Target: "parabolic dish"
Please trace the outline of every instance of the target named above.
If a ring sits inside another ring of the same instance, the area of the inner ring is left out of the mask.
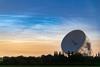
[[[61,45],[62,50],[66,53],[69,51],[72,52],[78,52],[78,51],[83,45],[86,39],[86,36],[84,32],[80,30],[74,30],[70,32],[63,38]]]

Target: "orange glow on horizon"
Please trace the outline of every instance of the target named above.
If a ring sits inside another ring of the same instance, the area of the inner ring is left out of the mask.
[[[91,43],[92,47],[92,51],[94,55],[98,53],[99,52],[100,54],[100,40],[93,40]]]
[[[46,40],[42,41],[44,40],[38,41],[19,41],[15,40],[17,41],[11,40],[13,41],[0,41],[0,56],[17,56],[21,55],[26,56],[39,56],[43,55],[52,54],[55,52],[53,51],[61,51],[61,46],[60,48],[61,44],[60,42],[62,41],[53,40],[55,41],[52,40],[50,40],[44,41]],[[100,40],[95,40],[91,42],[92,46],[93,55],[94,54],[95,54],[99,52],[100,50],[99,46],[100,42]]]
[[[39,56],[45,54],[45,55],[49,54],[53,54],[55,50],[56,51],[59,51],[59,46],[60,46],[57,41],[35,41],[27,42],[23,42],[13,41],[15,42],[7,41],[1,41],[0,44],[0,48],[1,46],[0,51],[0,56],[17,56],[21,55],[28,56]]]

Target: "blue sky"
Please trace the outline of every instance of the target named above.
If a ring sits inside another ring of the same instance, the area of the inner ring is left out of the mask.
[[[89,37],[90,37],[94,36],[95,38],[99,36],[99,32],[100,28],[99,29],[100,23],[99,24],[100,18],[100,10],[99,6],[100,1],[98,0],[0,0],[0,27],[1,37],[4,38],[10,38],[15,36],[15,34],[17,38],[18,37],[27,38],[31,38],[31,35],[32,37],[34,32],[34,35],[38,35],[37,36],[36,38],[41,37],[46,38],[44,37],[54,39],[50,37],[52,37],[63,36],[68,32],[73,29],[81,29],[87,33],[88,33]],[[21,35],[16,35],[16,34],[20,33],[19,34]],[[90,33],[91,35],[91,36],[89,35]],[[45,37],[44,35],[45,33]],[[11,36],[8,36],[9,35]]]
[[[7,55],[5,56],[26,55],[26,56],[35,55],[48,54],[52,53],[52,55],[54,51],[57,51],[61,50],[61,41],[66,34],[71,31],[77,29],[83,30],[86,33],[87,37],[93,45],[92,44],[93,52],[95,53],[100,52],[100,30],[100,0],[0,0],[0,56],[2,56]],[[13,49],[8,49],[8,48],[12,48]]]
[[[8,0],[10,1],[6,0],[0,0],[0,7],[1,5],[0,9],[0,13],[3,14],[26,14],[35,15],[33,14],[39,15],[43,15],[54,16],[58,16],[56,17],[61,16],[65,16],[63,17],[72,16],[83,17],[88,16],[86,17],[91,17],[95,16],[95,17],[100,15],[99,12],[100,11],[99,6],[100,6],[99,3],[100,1],[98,0],[75,0],[77,1],[71,0],[41,0],[43,1],[39,0],[20,0],[22,1],[18,0]]]

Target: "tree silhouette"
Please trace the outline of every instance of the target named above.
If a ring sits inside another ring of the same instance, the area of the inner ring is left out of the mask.
[[[2,60],[0,64],[15,64],[19,65],[22,64],[20,65],[25,64],[29,64],[27,65],[31,64],[29,65],[33,64],[31,65],[36,64],[67,64],[67,65],[71,64],[75,64],[90,65],[100,65],[100,57],[98,56],[92,57],[94,56],[83,56],[82,54],[78,53],[68,52],[68,56],[65,56],[63,53],[55,51],[54,54],[54,55],[49,54],[47,55],[43,55],[39,57],[30,56],[28,57],[23,56],[11,57],[6,57],[8,56],[3,57],[3,62]]]

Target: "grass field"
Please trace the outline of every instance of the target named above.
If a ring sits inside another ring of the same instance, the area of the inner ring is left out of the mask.
[[[78,65],[73,66],[75,65],[0,65],[0,67],[100,67],[100,66],[88,66],[82,65],[84,66]]]

